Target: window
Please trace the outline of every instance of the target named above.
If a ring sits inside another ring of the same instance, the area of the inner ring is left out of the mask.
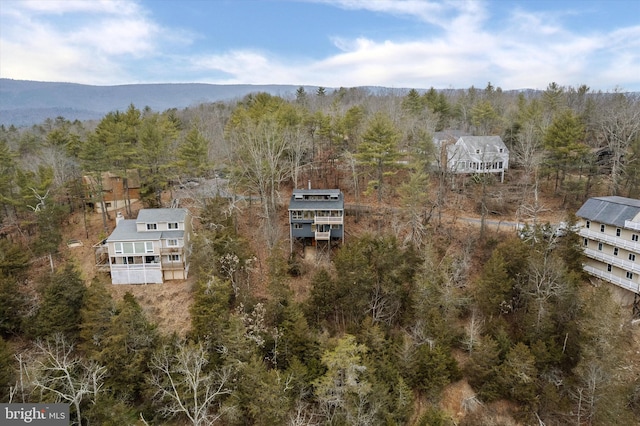
[[[632,253],[629,253],[629,257],[628,255],[629,260],[634,261],[635,261],[636,257],[636,255]]]
[[[302,211],[296,210],[297,211],[292,211],[291,214],[292,219],[297,220],[303,219],[303,215]]]
[[[633,273],[632,273],[628,271],[626,273],[626,278],[631,280],[632,278],[633,280]]]
[[[158,263],[156,256],[145,256],[145,263],[148,264]]]
[[[145,242],[145,252],[148,253],[153,253],[154,249],[153,246],[153,242]]]
[[[611,264],[607,264],[607,271],[610,272],[612,271],[612,266]]]
[[[180,255],[178,254],[172,254],[168,256],[170,262],[179,262],[180,260]]]
[[[116,254],[122,254],[123,252],[123,246],[121,242],[118,242],[114,243],[114,249]]]
[[[584,238],[583,242],[585,247],[589,246],[588,245],[588,239],[586,238]]]
[[[176,222],[172,222],[168,223],[168,229],[178,229],[178,223]]]
[[[637,242],[638,240],[638,234],[633,234],[632,237],[632,241],[633,241]]]
[[[605,226],[606,225],[602,224],[600,226],[600,232],[605,232]]]
[[[613,251],[613,255],[616,256],[618,256],[619,249],[616,246]]]
[[[616,230],[616,236],[619,237],[621,236],[621,230],[622,229],[618,228]]]
[[[167,242],[167,246],[173,247],[178,246],[178,240],[176,239],[168,239]]]
[[[586,225],[585,225],[588,230],[590,227],[590,221],[586,221]]]
[[[499,148],[499,153],[503,153],[503,148]]]
[[[147,223],[146,225],[146,229],[149,230],[156,230],[157,228],[157,224],[155,223]]]
[[[601,251],[602,251],[603,247],[603,243],[598,243],[598,250]]]
[[[498,163],[498,168],[501,169],[503,168],[503,162],[501,161],[499,162]]]
[[[293,229],[301,229],[303,228],[303,224],[299,223],[294,223],[293,225]]]
[[[481,152],[481,150],[480,149],[476,149],[476,154],[480,154]]]

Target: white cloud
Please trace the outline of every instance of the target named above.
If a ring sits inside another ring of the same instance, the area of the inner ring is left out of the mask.
[[[135,2],[123,0],[19,0],[19,9],[34,12],[37,14],[54,15],[60,15],[68,13],[87,13],[100,14],[123,15],[132,15],[144,13],[144,10]],[[6,0],[6,4],[17,3],[16,1],[10,1]]]
[[[489,81],[504,88],[545,88],[552,80],[564,85],[587,84],[592,87],[606,89],[619,85],[639,91],[640,49],[640,26],[606,29],[577,34],[563,24],[562,18],[577,11],[534,13],[518,8],[496,17],[490,3],[480,1],[320,0],[316,1],[337,8],[387,15],[429,27],[428,31],[399,39],[375,40],[363,36],[348,38],[338,34],[327,36],[336,48],[335,54],[318,59],[288,57],[254,47],[218,52],[184,53],[182,47],[190,44],[195,36],[187,30],[162,27],[141,4],[127,1],[2,1],[2,30],[0,34],[0,75],[4,77],[52,81],[70,81],[94,84],[114,84],[155,81],[185,81],[185,76],[192,76],[193,80],[219,83],[290,84],[320,85],[329,87],[371,85],[398,87],[456,87],[483,86]]]
[[[102,1],[34,1],[6,2],[1,9],[3,24],[0,40],[2,55],[0,62],[0,75],[4,77],[50,81],[69,81],[93,84],[108,84],[127,83],[137,80],[134,73],[144,69],[129,69],[129,61],[161,54],[160,47],[173,44],[189,44],[191,37],[186,31],[168,32],[150,19],[147,12],[135,2]]]
[[[409,16],[431,24],[439,26],[443,25],[443,19],[445,14],[452,8],[451,4],[433,1],[415,0],[377,0],[373,1],[369,0],[318,0],[319,3],[329,4],[346,9],[355,10],[367,10],[375,12],[386,13],[398,16]]]

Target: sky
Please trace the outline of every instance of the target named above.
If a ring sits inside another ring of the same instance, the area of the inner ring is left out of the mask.
[[[379,86],[394,88],[483,88],[490,83],[503,89],[545,89],[551,82],[576,87],[585,84],[593,90],[640,91],[640,0],[313,0],[298,1],[244,0],[58,0],[0,0],[0,78],[105,85],[149,83],[281,84],[335,87]]]

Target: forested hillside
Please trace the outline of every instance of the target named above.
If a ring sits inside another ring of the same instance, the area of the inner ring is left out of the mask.
[[[30,126],[42,122],[48,117],[63,116],[70,120],[91,120],[98,119],[108,112],[119,109],[123,110],[132,103],[141,108],[148,107],[159,111],[171,108],[183,108],[207,102],[227,101],[240,98],[252,92],[263,92],[281,96],[289,96],[295,92],[297,86],[269,85],[224,85],[191,83],[173,84],[139,84],[108,86],[98,86],[70,83],[64,83],[29,81],[0,78],[0,125]]]
[[[640,417],[639,333],[628,307],[618,305],[607,288],[584,275],[579,237],[555,233],[546,221],[573,221],[572,213],[589,197],[603,195],[640,196],[640,98],[634,94],[591,92],[588,87],[562,87],[552,83],[541,93],[506,93],[488,83],[486,89],[370,92],[364,89],[299,91],[291,99],[258,92],[238,100],[156,111],[134,105],[85,123],[56,116],[30,128],[0,126],[0,402],[64,402],[70,404],[73,424],[266,425],[480,425],[500,424],[589,425],[637,424]],[[92,211],[82,176],[99,181],[104,171],[125,177],[131,169],[139,170],[141,199],[121,211],[131,219],[143,207],[168,207],[178,202],[195,216],[190,276],[186,282],[141,286],[111,285],[108,275],[95,271],[91,245],[104,239],[115,227],[115,215]],[[292,188],[341,188],[348,206],[345,244],[314,260],[297,247],[290,254],[287,205]],[[512,157],[504,182],[491,174],[455,175],[444,164],[433,142],[434,133],[454,130],[473,135],[501,135]],[[489,226],[498,221],[528,223],[527,232],[519,236],[512,227]],[[461,216],[478,218],[477,225],[460,222]]]

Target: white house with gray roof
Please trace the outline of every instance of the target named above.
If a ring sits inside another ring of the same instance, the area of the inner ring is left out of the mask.
[[[114,284],[141,284],[162,283],[166,280],[181,280],[187,278],[189,267],[191,227],[191,218],[187,209],[177,208],[161,208],[159,209],[143,209],[139,211],[137,219],[128,220],[118,217],[116,221],[116,228],[108,238],[98,248],[107,253],[107,258],[100,262],[105,270],[107,266]]]
[[[461,136],[453,143],[442,143],[441,148],[442,155],[447,157],[441,161],[450,172],[458,174],[486,174],[488,173],[500,175],[501,182],[504,180],[504,174],[509,166],[509,150],[499,136]]]
[[[584,266],[584,270],[593,276],[613,284],[636,295],[640,293],[640,200],[616,196],[590,198],[576,213],[579,219],[579,235],[583,238],[582,242],[586,259]]]

